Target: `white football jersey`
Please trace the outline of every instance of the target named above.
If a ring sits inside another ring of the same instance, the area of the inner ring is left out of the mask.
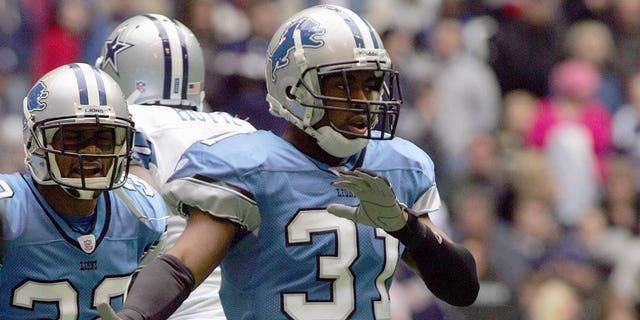
[[[136,132],[135,157],[151,172],[158,183],[162,186],[171,175],[182,153],[196,141],[204,139],[221,139],[238,134],[255,131],[254,127],[247,122],[223,112],[214,112],[210,113],[187,110],[156,105],[130,105],[129,109],[135,123]],[[212,273],[197,289],[193,291],[180,307],[169,319],[177,320],[198,319],[226,319],[218,295],[220,284],[220,271],[217,267]],[[186,219],[174,213],[169,219],[167,225],[167,236],[165,248],[171,248],[186,227]]]

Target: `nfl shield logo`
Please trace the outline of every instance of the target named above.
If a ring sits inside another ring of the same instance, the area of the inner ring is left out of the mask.
[[[144,92],[146,89],[146,82],[141,80],[137,80],[135,83],[136,90],[140,92]]]
[[[77,240],[82,250],[86,253],[91,253],[94,251],[96,242],[95,237],[92,233],[87,235],[83,235],[77,238]]]

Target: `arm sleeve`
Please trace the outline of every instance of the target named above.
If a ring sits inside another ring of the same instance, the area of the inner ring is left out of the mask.
[[[195,280],[193,275],[189,269],[178,259],[170,255],[163,255],[151,263],[140,272],[133,282],[124,305],[118,314],[122,319],[139,320],[154,320],[167,319],[182,303],[188,296],[194,287]]]
[[[472,304],[477,297],[479,290],[479,282],[476,270],[475,260],[468,250],[461,245],[447,241],[424,224],[420,222],[414,214],[408,211],[408,221],[404,228],[390,233],[406,246],[406,253],[415,261],[420,276],[429,289],[440,299],[454,306],[467,306]]]

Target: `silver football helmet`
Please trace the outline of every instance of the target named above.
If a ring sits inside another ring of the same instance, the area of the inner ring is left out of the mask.
[[[197,39],[190,29],[178,21],[159,14],[146,14],[135,16],[126,20],[117,26],[105,42],[101,55],[96,59],[96,66],[106,72],[118,82],[126,97],[129,104],[156,104],[202,110],[202,103],[204,96],[204,75],[205,70],[202,50]]]
[[[268,48],[268,58],[266,62],[267,100],[270,105],[270,112],[289,121],[315,138],[323,149],[330,154],[337,157],[344,157],[352,155],[363,149],[370,139],[390,139],[394,137],[401,101],[398,72],[393,70],[391,61],[379,35],[365,19],[348,9],[332,5],[322,5],[306,9],[293,16],[280,26],[272,38]],[[373,98],[365,100],[352,98],[347,89],[347,98],[339,98],[323,95],[321,85],[322,77],[338,74],[344,79],[344,87],[348,88],[349,72],[373,71],[381,86]],[[352,133],[342,131],[333,124],[317,128],[313,127],[325,116],[326,109],[365,113],[369,122],[366,133],[354,138]],[[366,106],[366,108],[339,108],[325,104],[330,101]]]
[[[74,63],[56,68],[39,79],[24,98],[23,105],[24,122],[23,131],[24,146],[26,154],[25,162],[34,180],[41,185],[60,185],[69,194],[80,199],[91,199],[97,197],[101,191],[117,188],[124,184],[127,176],[132,149],[134,128],[123,93],[116,82],[104,72],[90,65],[82,63]],[[63,135],[72,128],[84,124],[98,127],[105,132],[108,140],[106,144],[109,151],[95,154],[80,153],[78,148],[54,148],[54,137],[58,137],[55,143],[60,144]],[[79,177],[69,177],[62,174],[56,158],[77,159]],[[104,175],[94,174],[90,177],[84,174],[95,168],[86,168],[86,163],[105,158],[110,160],[108,168],[100,168]]]

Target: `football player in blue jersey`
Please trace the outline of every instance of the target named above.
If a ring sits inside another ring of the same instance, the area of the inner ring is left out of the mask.
[[[263,130],[219,140],[202,140],[185,151],[173,174],[163,188],[164,199],[190,217],[186,229],[164,260],[156,260],[141,272],[131,289],[124,307],[117,315],[106,305],[99,306],[103,319],[163,319],[220,263],[222,270],[220,297],[228,319],[390,319],[389,286],[400,257],[412,266],[437,297],[452,305],[465,306],[475,302],[479,288],[474,258],[467,249],[453,242],[429,220],[429,214],[439,209],[440,202],[434,176],[434,165],[426,153],[411,143],[393,136],[401,102],[398,77],[377,33],[368,22],[347,8],[326,5],[309,8],[294,15],[279,28],[269,45],[266,72],[269,103],[273,114],[284,118],[290,123],[282,138]]]
[[[0,218],[2,222],[4,247],[0,254],[0,319],[95,319],[99,317],[97,305],[106,303],[118,310],[122,305],[131,277],[143,262],[143,258],[150,259],[164,238],[166,210],[162,197],[141,180],[128,174],[134,131],[124,96],[116,82],[107,74],[88,64],[79,63],[61,66],[49,72],[36,82],[24,100],[24,144],[28,173],[0,174]]]
[[[96,66],[105,71],[118,83],[126,96],[136,129],[136,140],[131,171],[138,176],[150,179],[151,185],[162,186],[173,171],[183,151],[196,141],[207,138],[220,139],[239,133],[256,131],[251,124],[223,112],[202,113],[204,90],[204,65],[202,49],[194,34],[182,22],[157,14],[143,14],[129,18],[117,26],[107,40],[101,54],[97,59]],[[220,283],[220,269],[216,268],[168,319],[175,320],[202,319],[212,320],[225,318],[218,294]],[[172,213],[167,222],[167,235],[166,248],[171,248],[187,224],[185,217]],[[143,171],[143,167],[149,170],[151,177]]]

